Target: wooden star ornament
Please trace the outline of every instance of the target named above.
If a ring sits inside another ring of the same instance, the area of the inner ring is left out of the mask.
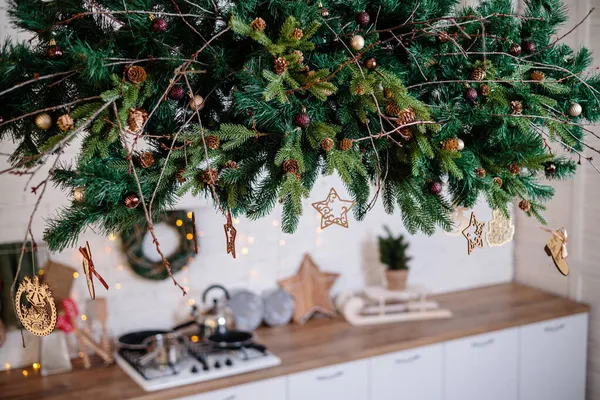
[[[476,217],[474,213],[471,213],[470,221],[468,226],[462,231],[463,236],[467,239],[468,247],[468,254],[470,255],[474,250],[477,247],[483,248],[483,230],[486,222],[479,222]],[[474,228],[474,232],[471,232],[472,228]]]
[[[334,224],[347,228],[348,228],[348,221],[347,212],[355,205],[355,201],[345,200],[341,199],[335,189],[331,188],[327,197],[325,200],[313,203],[312,205],[321,215],[321,229],[324,229]]]
[[[303,324],[317,312],[329,316],[336,316],[335,306],[332,301],[329,292],[340,275],[336,273],[321,272],[315,264],[309,254],[305,254],[299,269],[295,275],[289,277],[278,281],[279,286],[289,292],[295,299],[294,321],[299,324]]]

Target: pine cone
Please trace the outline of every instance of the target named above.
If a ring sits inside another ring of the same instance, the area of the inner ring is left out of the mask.
[[[128,68],[127,73],[127,77],[130,82],[136,84],[140,84],[144,82],[146,80],[147,76],[146,72],[143,67],[139,66],[132,66]]]
[[[292,32],[290,36],[293,39],[298,40],[302,39],[303,35],[303,33],[302,29],[298,28],[295,28]]]
[[[514,164],[509,165],[509,171],[514,175],[518,175],[521,170],[520,166],[518,164],[512,163]]]
[[[223,168],[228,169],[235,169],[235,170],[239,169],[238,163],[232,160],[228,160],[224,165]]]
[[[182,169],[179,169],[176,175],[176,178],[177,182],[182,183],[183,183],[187,180],[184,175],[186,171],[186,169],[184,168],[180,168]]]
[[[460,146],[460,142],[459,142],[458,138],[454,137],[446,140],[443,142],[442,147],[445,150],[454,152],[459,150]]]
[[[205,184],[210,185],[214,185],[218,179],[218,174],[216,170],[211,168],[210,168],[206,170],[205,170],[202,175],[202,180]]]
[[[299,169],[299,165],[298,161],[293,159],[289,159],[284,162],[282,166],[283,170],[287,173],[292,174],[297,174]]]
[[[139,204],[140,200],[138,195],[134,193],[129,193],[131,194],[126,195],[124,199],[123,198],[123,203],[127,208],[132,209],[136,208]]]
[[[503,183],[502,179],[499,177],[494,177],[493,182],[494,180],[494,182],[498,187],[502,187]]]
[[[413,133],[411,128],[409,127],[405,127],[401,129],[400,128],[399,134],[401,135],[404,140],[409,141],[413,139]]]
[[[266,29],[266,23],[262,18],[258,17],[257,16],[250,24],[251,28],[255,31],[262,32]]]
[[[298,64],[302,64],[304,62],[304,58],[303,53],[299,50],[294,50],[293,54],[297,56],[298,58]]]
[[[150,152],[144,151],[146,152],[143,152],[139,155],[138,160],[139,165],[143,168],[147,168],[151,167],[154,163],[154,158],[151,152]]]
[[[475,171],[475,175],[479,178],[484,178],[486,175],[486,170],[483,168],[476,168]]]
[[[344,151],[348,151],[352,149],[353,145],[353,143],[351,139],[345,138],[339,142],[339,146],[340,150]]]
[[[400,110],[401,111],[397,114],[398,118],[397,122],[400,126],[401,125],[407,124],[415,121],[416,119],[416,115],[413,109],[411,108],[407,108]]]
[[[491,87],[490,86],[486,84],[482,84],[480,87],[480,91],[482,95],[483,96],[487,96],[489,95],[491,91]]]
[[[219,147],[220,141],[220,139],[215,135],[210,135],[205,138],[205,140],[207,145],[210,149],[215,150]]]
[[[545,74],[541,71],[533,71],[530,76],[532,80],[541,82],[544,81],[545,77]]]
[[[65,132],[70,130],[73,128],[74,122],[72,118],[67,114],[65,114],[57,118],[57,125],[61,131]]]
[[[330,138],[323,138],[321,142],[321,148],[326,151],[330,151],[334,148],[335,142]]]
[[[148,115],[145,110],[141,109],[137,109],[131,108],[129,112],[128,121],[127,120],[128,125],[128,129],[132,132],[137,133],[141,132],[144,125],[148,117]]]
[[[387,115],[392,116],[397,116],[400,112],[401,111],[399,107],[395,104],[396,103],[392,101],[388,103],[385,108],[386,112]]]
[[[523,199],[519,203],[519,208],[525,212],[529,212],[531,209],[531,202]]]
[[[388,99],[392,97],[393,95],[392,91],[388,88],[384,88],[383,91],[383,96]]]
[[[478,67],[473,70],[471,75],[471,79],[477,81],[481,81],[485,79],[486,77],[486,71],[482,68]]]
[[[362,96],[363,95],[366,93],[364,88],[361,86],[357,86],[355,91],[356,95]]]
[[[441,43],[445,43],[449,41],[450,41],[451,37],[447,32],[443,31],[438,34],[438,39]]]
[[[522,113],[523,109],[523,106],[521,102],[519,101],[511,101],[510,106],[511,112],[513,115],[517,115]]]
[[[282,57],[278,57],[274,62],[274,70],[278,75],[282,75],[286,72],[288,67],[288,63],[286,59]]]

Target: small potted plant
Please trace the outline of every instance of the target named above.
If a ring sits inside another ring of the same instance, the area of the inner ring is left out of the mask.
[[[411,259],[406,252],[409,246],[402,234],[396,237],[392,233],[387,226],[384,228],[387,234],[387,237],[378,237],[379,243],[380,261],[387,266],[386,273],[387,284],[389,290],[400,291],[405,290],[408,276],[408,263]]]

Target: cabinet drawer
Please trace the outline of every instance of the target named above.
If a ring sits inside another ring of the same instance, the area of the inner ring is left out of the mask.
[[[376,357],[370,360],[370,382],[371,400],[398,400],[401,392],[401,399],[422,400],[441,400],[443,396],[443,344],[434,345]]]
[[[585,396],[586,372],[586,360],[588,313],[546,321],[521,327],[520,332],[520,389],[521,399],[568,400],[583,400]]]
[[[242,385],[235,386],[228,388],[206,393],[185,397],[177,400],[254,400],[258,399],[265,400],[286,400],[286,378],[283,377],[260,381]]]
[[[291,375],[288,379],[289,389],[289,400],[335,400],[339,399],[348,400],[368,400],[368,360],[361,360],[308,371]]]
[[[445,358],[444,366],[446,400],[516,400],[518,388],[518,329],[514,328],[466,338],[448,342],[444,344]]]

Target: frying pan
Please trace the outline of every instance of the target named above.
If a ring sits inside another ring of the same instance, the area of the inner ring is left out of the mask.
[[[146,350],[148,344],[143,342],[145,341],[143,340],[156,335],[169,333],[165,330],[147,330],[145,331],[140,331],[128,333],[123,335],[119,337],[118,342],[120,347],[124,349],[133,350]]]
[[[266,347],[253,342],[253,334],[250,332],[235,330],[230,330],[223,332],[214,334],[208,337],[207,342],[216,347],[224,349],[239,349],[243,347],[253,348],[262,352],[266,352]]]

